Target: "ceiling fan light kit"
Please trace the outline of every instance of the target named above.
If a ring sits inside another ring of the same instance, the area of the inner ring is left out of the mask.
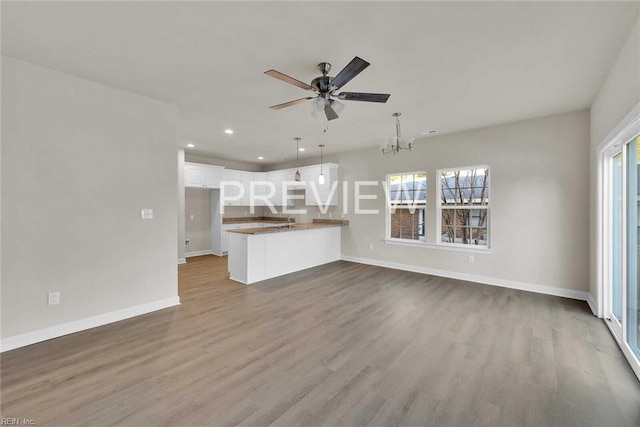
[[[338,114],[342,111],[345,105],[332,97],[336,97],[340,100],[385,103],[388,99],[390,94],[347,92],[335,93],[371,64],[356,56],[351,62],[334,77],[327,75],[331,69],[331,64],[327,62],[320,62],[317,67],[323,75],[313,79],[310,85],[273,69],[264,72],[265,74],[308,91],[316,92],[316,97],[307,97],[271,106],[269,108],[277,110],[313,100],[313,106],[312,116],[319,116],[323,111],[328,121],[339,118]]]
[[[396,135],[391,140],[384,143],[382,147],[382,153],[386,155],[390,153],[397,154],[402,150],[406,150],[411,151],[415,138],[406,139],[402,139],[400,123],[399,117],[401,116],[401,112],[397,112],[392,114],[394,115],[396,122]]]

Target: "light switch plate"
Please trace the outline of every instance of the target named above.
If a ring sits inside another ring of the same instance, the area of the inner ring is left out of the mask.
[[[55,305],[60,304],[60,292],[49,292],[48,295],[48,305]]]
[[[153,209],[141,209],[141,219],[153,219]]]

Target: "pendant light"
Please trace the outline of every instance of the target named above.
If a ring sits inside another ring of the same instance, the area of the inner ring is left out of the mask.
[[[325,178],[323,174],[323,148],[326,146],[323,144],[319,144],[319,145],[321,152],[321,161],[320,174],[318,180],[319,184],[323,185],[325,182]]]
[[[294,177],[295,181],[301,181],[301,175],[298,168],[299,164],[299,141],[302,139],[299,137],[295,137],[296,145],[296,172]]]

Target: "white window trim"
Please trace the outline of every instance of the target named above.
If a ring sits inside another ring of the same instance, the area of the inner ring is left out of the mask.
[[[491,201],[492,197],[491,186],[491,178],[492,176],[491,169],[487,164],[481,165],[462,167],[441,168],[436,170],[436,204],[436,245],[443,247],[465,248],[470,247],[485,253],[491,250],[492,239],[491,222]],[[463,170],[480,169],[485,169],[489,169],[488,186],[490,194],[489,203],[487,206],[473,206],[447,207],[443,209],[486,209],[488,213],[487,229],[488,239],[487,246],[480,246],[443,242],[441,234],[442,226],[442,212],[441,195],[442,197],[441,180],[442,172],[454,172]]]
[[[406,239],[388,238],[382,240],[385,244],[403,246],[416,247],[420,248],[441,250],[459,252],[471,253],[492,254],[492,249],[488,247],[450,243],[441,244],[435,243],[431,243]]]
[[[390,189],[389,180],[390,176],[425,174],[428,187],[428,175],[425,169],[421,171],[413,171],[392,173],[386,174],[385,184],[387,187],[385,197],[389,196],[389,199],[385,199],[385,237],[384,241],[392,241],[398,243],[404,242],[409,244],[410,246],[421,245],[425,245],[427,236],[426,224],[426,220],[428,200],[428,189],[425,187],[425,201],[424,205],[416,203],[413,204],[391,203],[390,196]],[[415,209],[425,209],[425,241],[410,239],[391,238],[391,211],[392,207],[395,209],[408,209],[415,206]]]

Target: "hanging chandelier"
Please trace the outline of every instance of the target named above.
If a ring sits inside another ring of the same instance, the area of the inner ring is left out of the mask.
[[[392,114],[394,115],[396,122],[396,135],[391,140],[384,143],[382,147],[382,153],[385,154],[393,153],[394,155],[400,152],[400,150],[407,150],[411,151],[414,142],[414,138],[406,139],[403,140],[401,134],[401,130],[399,118],[401,114],[400,111]]]

